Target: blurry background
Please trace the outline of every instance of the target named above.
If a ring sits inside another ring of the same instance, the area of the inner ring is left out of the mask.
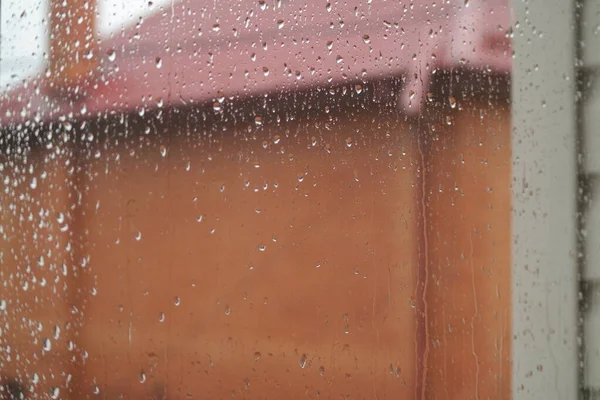
[[[585,214],[589,211],[593,176],[584,165],[585,133],[583,103],[593,98],[593,67],[585,69],[578,37],[594,22],[582,22],[582,15],[599,16],[587,4],[556,1],[553,8],[540,2],[433,0],[407,2],[349,0],[345,2],[250,0],[217,3],[197,0],[125,2],[53,1],[43,2],[2,2],[0,134],[0,360],[1,398],[322,398],[506,399],[511,398],[571,398],[596,385],[593,320],[594,277],[591,266]]]

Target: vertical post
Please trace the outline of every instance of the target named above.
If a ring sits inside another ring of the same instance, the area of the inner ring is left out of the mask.
[[[96,41],[96,29],[95,25],[96,13],[96,5],[95,0],[50,0],[49,49],[49,68],[50,72],[49,85],[49,90],[53,95],[75,97],[85,95],[85,88],[93,82],[99,62],[98,47]]]
[[[513,399],[577,399],[579,382],[578,371],[578,275],[576,231],[577,227],[577,184],[575,68],[576,37],[574,11],[574,0],[512,0],[514,16],[514,57],[512,94],[513,120],[513,270]]]
[[[584,158],[582,177],[585,181],[589,197],[584,205],[585,215],[585,227],[586,233],[584,247],[585,261],[582,273],[585,307],[583,315],[584,358],[583,362],[585,391],[589,399],[600,399],[600,249],[598,245],[600,241],[600,171],[600,136],[597,131],[600,126],[600,68],[600,37],[598,33],[598,26],[600,22],[600,0],[583,0],[580,21],[582,70],[582,85],[581,124]]]

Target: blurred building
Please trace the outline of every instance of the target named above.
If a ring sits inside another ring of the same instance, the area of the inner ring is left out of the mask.
[[[260,0],[230,3],[178,2],[112,37],[96,40],[92,2],[54,3],[48,71],[0,98],[3,192],[0,198],[2,309],[8,326],[3,333],[2,379],[19,380],[28,393],[47,393],[56,398],[94,397],[94,393],[132,398],[274,398],[510,398],[510,299],[510,132],[509,83],[511,62],[509,9],[505,1],[467,2],[296,2]]]

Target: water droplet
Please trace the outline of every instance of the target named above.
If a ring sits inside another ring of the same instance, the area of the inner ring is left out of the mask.
[[[53,387],[50,391],[50,397],[53,399],[58,399],[60,393],[60,389],[57,387]]]
[[[254,360],[257,361],[261,358],[261,353],[257,351],[257,352],[254,353]]]
[[[257,126],[261,126],[263,123],[262,117],[258,116],[256,116],[254,120],[255,121],[255,125]]]
[[[160,153],[162,157],[165,157],[167,153],[167,148],[163,145],[161,145],[160,148]]]
[[[336,61],[338,64],[343,62],[343,57],[340,55],[339,54],[336,58]]]
[[[264,76],[268,76],[269,74],[269,69],[265,66],[262,67],[262,68]]]
[[[451,107],[451,108],[455,108],[457,103],[456,99],[452,96],[449,96],[448,101],[449,99],[449,103]]]
[[[263,11],[267,8],[266,4],[266,1],[264,0],[259,0],[259,5],[262,11],[263,9]]]
[[[282,29],[284,26],[284,20],[282,19],[280,19],[277,21],[278,29]]]
[[[324,376],[325,372],[325,370],[324,366],[320,366],[319,368],[319,372],[320,376]]]
[[[348,148],[352,147],[353,143],[353,139],[350,137],[348,137],[345,142],[346,142],[346,145]]]
[[[110,62],[114,62],[116,59],[116,51],[114,49],[110,49],[107,53],[108,59]]]
[[[146,381],[146,374],[142,371],[140,374],[139,378],[139,382],[141,383],[145,383]]]
[[[39,375],[37,373],[33,373],[32,378],[32,383],[34,384],[38,384],[39,382]]]
[[[135,236],[135,240],[138,241],[140,241],[142,238],[142,233],[139,231],[138,231]]]
[[[280,136],[279,135],[275,135],[273,138],[274,145],[275,144],[279,144],[280,140]]]
[[[364,34],[362,37],[363,40],[365,44],[369,44],[371,42],[370,40],[370,36],[368,34]]]
[[[155,60],[156,66],[156,68],[160,69],[162,66],[162,61],[161,57],[159,57],[157,56]]]
[[[225,315],[229,316],[231,313],[231,308],[228,306],[226,306],[225,311]]]
[[[54,339],[58,340],[60,336],[61,330],[59,326],[55,326],[54,329]]]
[[[7,306],[7,302],[3,299],[0,299],[0,311],[2,311],[6,310]]]
[[[450,116],[446,116],[446,124],[448,125],[452,125],[452,118]]]
[[[36,189],[37,187],[37,178],[35,177],[34,176],[31,180],[30,184],[30,188],[32,189]]]
[[[258,247],[258,250],[262,252],[265,252],[266,251],[266,247],[265,245],[261,243]]]
[[[212,28],[213,31],[218,32],[220,31],[220,25],[217,23],[213,25]]]
[[[175,306],[179,306],[181,303],[181,301],[179,297],[175,297],[174,300],[174,302]]]
[[[93,387],[93,394],[97,395],[101,392],[100,391],[99,385],[98,387],[97,385]]]
[[[306,354],[302,354],[301,358],[300,356],[299,364],[301,368],[305,368],[307,365],[307,356]]]
[[[161,322],[161,323],[165,321],[165,316],[164,312],[161,312],[159,315],[159,322]]]
[[[362,91],[362,86],[360,84],[356,84],[355,86],[355,90],[357,94],[360,94]]]
[[[45,338],[44,340],[43,338],[43,350],[46,351],[50,351],[52,347],[52,346],[51,342],[49,338]]]
[[[327,41],[326,45],[328,50],[331,50],[333,46],[333,41]]]

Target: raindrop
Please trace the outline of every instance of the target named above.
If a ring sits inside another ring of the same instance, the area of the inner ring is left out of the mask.
[[[155,60],[156,66],[156,68],[160,69],[162,66],[162,61],[161,57],[159,57],[157,56]]]
[[[279,19],[277,22],[278,28],[281,29],[284,27],[284,21],[283,19]]]
[[[58,399],[60,393],[60,389],[57,387],[53,387],[50,391],[50,397],[53,399]]]
[[[336,58],[336,61],[338,64],[343,62],[343,57],[340,55],[339,54]]]
[[[266,250],[266,246],[264,244],[260,244],[258,247],[258,250],[262,252],[265,252]]]
[[[0,311],[2,311],[6,310],[7,306],[7,302],[3,299],[0,299]]]
[[[449,103],[451,107],[451,108],[455,108],[457,103],[456,99],[452,96],[449,96]]]
[[[360,94],[362,91],[362,86],[360,84],[356,84],[355,86],[355,90],[357,94]]]
[[[213,105],[213,109],[216,113],[217,112],[221,111],[221,104],[218,102],[214,102]]]
[[[225,315],[229,316],[231,313],[231,308],[228,306],[226,306],[225,311]]]
[[[139,378],[139,382],[141,383],[145,383],[146,381],[146,374],[142,371],[140,374]]]
[[[255,121],[255,125],[257,126],[261,126],[263,124],[262,117],[258,116],[256,116],[254,120]]]
[[[220,25],[217,23],[213,25],[212,28],[213,31],[218,32],[220,31]]]
[[[100,393],[100,389],[99,386],[95,385],[93,388],[93,394],[97,395]]]
[[[181,301],[179,297],[175,297],[174,300],[174,302],[175,306],[179,306],[181,303]]]
[[[261,358],[261,353],[257,351],[257,352],[254,353],[254,360],[257,361]]]
[[[110,62],[114,62],[116,59],[116,51],[114,49],[110,49],[107,53],[108,59]]]
[[[370,36],[368,34],[364,34],[362,37],[363,41],[365,44],[369,44],[371,42],[370,40]]]
[[[52,347],[52,346],[51,342],[49,338],[45,338],[43,341],[43,350],[46,351],[50,351]]]
[[[345,141],[348,148],[352,147],[353,143],[353,139],[350,137],[348,137]]]
[[[261,9],[262,10],[264,11],[265,10],[267,6],[266,5],[266,1],[264,0],[259,0],[259,5]]]
[[[275,135],[273,138],[274,145],[275,144],[279,144],[280,140],[280,136],[279,135]]]
[[[165,321],[165,316],[164,312],[161,312],[159,315],[159,322],[161,322],[161,323]]]
[[[328,50],[331,50],[333,46],[333,41],[328,41],[326,44]]]
[[[299,364],[301,368],[305,368],[307,365],[307,356],[306,354],[302,354],[301,358],[300,356]]]
[[[165,157],[167,153],[167,148],[163,145],[161,145],[160,148],[160,153],[162,157]]]
[[[262,67],[262,68],[264,76],[268,76],[269,74],[269,69],[265,66]]]
[[[142,238],[142,233],[139,231],[138,231],[135,236],[135,240],[138,241],[140,241]]]
[[[325,370],[324,366],[320,366],[319,369],[319,374],[322,376],[324,376],[325,372]]]

